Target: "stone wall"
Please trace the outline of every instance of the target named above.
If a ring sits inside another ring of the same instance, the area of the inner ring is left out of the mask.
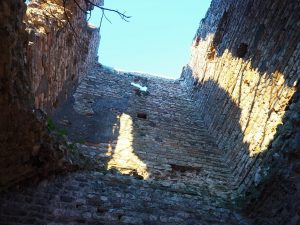
[[[45,114],[34,107],[50,110],[57,104],[57,98],[60,94],[63,98],[76,85],[79,78],[96,57],[98,38],[98,32],[95,28],[87,27],[86,18],[76,7],[74,2],[66,7],[71,21],[76,31],[81,35],[77,44],[74,32],[70,30],[62,13],[61,1],[32,1],[26,15],[26,6],[22,0],[2,0],[0,4],[0,94],[0,170],[0,190],[13,184],[37,175],[45,175],[49,172],[62,168],[63,148],[57,140],[48,133]],[[22,22],[25,16],[26,25]],[[58,21],[53,16],[61,18]],[[92,46],[92,52],[87,50]],[[85,1],[80,1],[81,6]]]
[[[77,1],[81,9],[73,1],[68,1],[64,8],[63,0],[34,0],[28,6],[25,19],[27,27],[26,29],[29,34],[29,44],[27,48],[27,57],[34,95],[36,107],[49,111],[54,108],[67,97],[70,92],[77,84],[80,79],[85,73],[90,65],[93,65],[96,59],[99,42],[99,30],[89,25],[86,21],[87,15],[80,9],[88,10],[92,7],[83,0]],[[103,0],[95,0],[94,4],[103,5]]]
[[[205,18],[201,22],[193,42],[191,62],[184,69],[182,76],[199,107],[199,116],[203,117],[209,131],[215,138],[220,150],[224,154],[224,158],[230,167],[235,178],[233,182],[238,194],[245,194],[250,187],[256,187],[267,178],[272,169],[267,163],[275,160],[282,148],[272,148],[270,145],[282,121],[288,106],[298,86],[300,70],[299,64],[300,60],[300,26],[299,1],[232,0],[228,1],[220,0],[213,0]]]
[[[1,94],[0,103],[1,110],[0,111],[0,153],[1,159],[0,163],[1,167],[0,180],[0,186],[7,182],[8,179],[5,174],[12,169],[12,165],[6,164],[6,163],[14,152],[9,149],[13,148],[12,143],[14,140],[16,147],[20,138],[20,132],[15,133],[18,129],[18,123],[14,117],[14,115],[25,114],[27,109],[26,108],[22,111],[20,108],[30,99],[30,93],[28,81],[26,79],[26,74],[24,62],[21,58],[23,57],[24,37],[26,37],[24,30],[23,32],[24,26],[22,23],[22,18],[25,8],[23,2],[18,0],[12,1],[7,0],[0,2],[0,35],[2,39],[0,43],[0,90]],[[23,95],[19,95],[17,94],[23,91]],[[6,144],[6,142],[11,142],[11,144]],[[8,174],[9,176],[13,176],[13,174]]]
[[[25,31],[25,27],[22,20],[26,8],[22,0],[6,0],[0,2],[0,34],[1,38],[0,51],[0,71],[1,75],[0,90],[1,94],[0,101],[0,166],[1,170],[0,175],[0,190],[6,186],[32,176],[34,170],[43,170],[51,160],[51,154],[44,158],[40,153],[40,149],[44,150],[42,144],[47,136],[44,131],[45,130],[41,122],[36,118],[32,110],[31,104],[33,97],[30,87],[30,81],[24,61],[24,49],[27,43],[27,37]],[[34,166],[35,162],[39,164],[38,166]]]
[[[248,190],[249,195],[247,201],[246,211],[249,216],[254,219],[254,224],[291,224],[295,225],[300,223],[299,209],[300,195],[300,153],[299,149],[300,143],[300,91],[299,86],[289,105],[286,109],[285,115],[283,119],[283,124],[278,127],[275,137],[268,149],[269,152],[275,152],[274,156],[265,161],[265,165],[272,169],[270,174],[264,180],[262,184],[254,188],[253,187]]]

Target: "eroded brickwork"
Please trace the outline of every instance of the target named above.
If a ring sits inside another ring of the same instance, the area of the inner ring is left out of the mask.
[[[34,101],[36,106],[45,109],[46,106],[53,108],[57,102],[57,95],[64,96],[74,87],[82,71],[88,68],[91,61],[95,60],[98,40],[97,31],[93,28],[87,28],[85,18],[74,5],[67,4],[67,9],[70,14],[70,19],[77,30],[81,35],[87,45],[85,54],[81,50],[82,46],[76,46],[72,31],[67,27],[62,28],[66,23],[65,19],[62,14],[62,1],[32,1],[25,18],[26,6],[23,1],[15,0],[11,1],[0,1],[0,34],[1,38],[0,53],[0,73],[1,77],[0,88],[1,93],[0,102],[1,109],[0,114],[0,190],[6,187],[37,175],[45,175],[62,166],[63,149],[55,139],[49,135],[46,126],[46,120],[45,114],[34,108]],[[27,26],[22,22],[26,18]],[[54,17],[58,16],[60,23]],[[25,32],[26,26],[29,35]],[[92,48],[88,53],[88,47]]]
[[[92,7],[83,0],[77,1],[81,9],[77,6],[74,1],[66,1],[65,8],[63,1],[49,0],[34,0],[28,6],[25,18],[26,24],[26,29],[29,34],[29,42],[26,57],[31,78],[35,101],[35,106],[48,111],[56,107],[60,103],[65,100],[70,92],[77,84],[88,68],[96,59],[100,36],[98,29],[89,25],[86,21],[87,15],[80,9],[86,10]],[[93,2],[98,5],[103,5],[103,0],[97,0]]]
[[[258,176],[257,171],[265,158],[270,156],[266,151],[276,132],[277,126],[282,123],[285,109],[293,95],[298,84],[300,44],[299,39],[299,1],[248,1],[213,1],[211,7],[206,16],[202,21],[193,44],[191,61],[183,75],[192,91],[194,99],[198,102],[200,113],[211,133],[215,138],[220,149],[225,152],[227,160],[235,177],[236,188],[242,192],[246,187],[254,182],[259,183],[258,177],[267,171],[262,172]]]
[[[246,220],[237,213],[233,214],[231,202],[231,175],[219,150],[203,125],[203,121],[198,115],[194,103],[187,94],[184,86],[177,81],[107,70],[95,64],[94,67],[83,80],[71,99],[52,116],[60,129],[65,129],[75,151],[79,151],[88,159],[86,171],[52,178],[31,187],[12,190],[1,196],[0,211],[0,223],[9,224],[125,224],[234,224],[248,224]],[[149,88],[146,93],[140,91],[131,84],[133,82]]]
[[[6,185],[18,181],[24,177],[29,177],[33,169],[29,164],[32,149],[39,141],[43,135],[41,132],[41,127],[35,119],[30,106],[30,101],[32,98],[30,87],[30,82],[26,68],[24,64],[24,52],[23,50],[26,45],[26,38],[25,27],[22,20],[26,8],[22,0],[17,0],[13,1],[1,1],[0,6],[0,34],[1,38],[0,49],[0,89],[1,93],[0,102],[0,165],[1,169],[0,176],[0,190]]]
[[[201,23],[193,42],[191,61],[184,71],[182,77],[185,81],[190,92],[199,107],[199,116],[203,117],[209,131],[215,138],[220,150],[225,153],[227,162],[231,169],[234,177],[234,187],[237,192],[249,198],[254,197],[249,193],[257,192],[263,182],[267,183],[261,197],[256,196],[256,205],[252,207],[252,211],[260,207],[260,216],[264,219],[256,221],[256,224],[277,224],[299,224],[299,208],[291,199],[296,198],[299,194],[297,179],[299,175],[295,170],[296,165],[299,161],[299,139],[297,107],[299,103],[295,94],[299,88],[300,58],[300,17],[299,13],[300,7],[299,1],[265,1],[255,0],[229,1],[215,0]],[[284,174],[279,180],[279,174]]]
[[[67,5],[71,20],[84,40],[89,40],[88,44],[92,51],[84,53],[85,48],[80,48],[69,28],[64,29],[64,12],[61,0],[45,1],[37,0],[32,3],[26,19],[30,40],[28,48],[22,20],[24,9],[23,1],[1,1],[0,33],[4,41],[0,45],[1,99],[0,126],[0,188],[55,169],[62,161],[62,156],[76,153],[80,158],[80,167],[85,170],[49,178],[40,183],[10,189],[0,195],[0,224],[9,224],[246,224],[299,224],[300,219],[299,208],[299,148],[300,144],[299,127],[300,110],[299,101],[299,56],[300,52],[299,17],[299,1],[225,0],[214,0],[194,39],[191,63],[185,68],[181,81],[169,80],[137,74],[114,71],[93,63],[97,44],[97,31],[86,27],[83,14],[73,5]],[[33,105],[49,111],[59,103],[59,96],[66,98],[68,91],[74,87],[79,79],[83,80],[74,95],[61,107],[51,114],[52,120],[47,124],[67,142],[68,149],[52,140],[45,127],[42,113],[33,109]],[[250,220],[243,217],[235,210],[250,202],[245,211]],[[148,87],[146,92],[135,87],[132,83]],[[29,62],[29,73],[24,62]],[[53,17],[60,17],[62,21],[58,22]],[[81,6],[85,6],[84,1],[78,1]]]
[[[250,195],[251,204],[247,208],[247,213],[253,218],[255,218],[255,224],[299,224],[300,220],[299,212],[300,192],[300,176],[299,172],[300,158],[299,150],[300,142],[300,90],[298,89],[286,110],[282,125],[278,127],[274,140],[268,150],[276,152],[274,158],[270,157],[264,164],[270,168],[275,169],[265,180],[264,185],[258,188],[258,191],[262,193],[254,197]]]

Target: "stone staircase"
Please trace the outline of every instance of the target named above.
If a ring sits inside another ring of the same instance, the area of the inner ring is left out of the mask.
[[[97,64],[83,80],[70,100],[52,116],[61,129],[65,129],[71,141],[77,146],[77,150],[96,164],[95,168],[50,178],[38,184],[8,191],[0,196],[0,224],[99,224],[206,224],[248,224],[245,220],[231,209],[234,196],[231,190],[231,174],[220,151],[207,131],[197,113],[197,108],[186,93],[179,81],[108,70]],[[130,83],[137,83],[148,88],[147,93],[141,92]]]

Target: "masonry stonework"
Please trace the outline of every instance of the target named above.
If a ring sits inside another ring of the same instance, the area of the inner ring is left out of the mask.
[[[63,152],[55,138],[51,137],[46,127],[47,120],[44,113],[36,108],[44,110],[52,110],[58,102],[59,95],[63,100],[76,85],[80,77],[96,58],[97,45],[99,41],[98,30],[87,26],[86,18],[82,12],[76,8],[75,3],[65,5],[76,32],[82,35],[78,44],[75,39],[75,33],[70,30],[63,13],[62,1],[32,1],[26,13],[26,6],[22,0],[5,1],[0,2],[0,33],[1,37],[0,66],[1,80],[0,87],[1,93],[0,132],[0,189],[40,174],[46,174],[57,169],[61,164]],[[26,24],[22,23],[24,18]],[[80,1],[81,6],[84,1]]]
[[[0,114],[0,165],[1,169],[0,176],[0,189],[6,186],[14,183],[31,176],[37,168],[33,167],[33,161],[39,158],[39,151],[40,143],[45,137],[42,124],[36,119],[32,109],[31,104],[33,97],[30,87],[31,85],[24,59],[24,49],[27,43],[27,38],[24,25],[22,21],[26,8],[23,1],[1,1],[0,6],[0,30],[1,34],[0,55],[1,80],[0,85],[1,94],[0,103],[1,107]],[[45,164],[38,169],[42,170]],[[51,161],[48,157],[46,160]],[[51,154],[48,155],[51,159]]]
[[[300,221],[299,203],[300,199],[300,134],[300,92],[299,88],[300,60],[300,1],[258,0],[213,0],[210,8],[201,24],[193,41],[191,62],[184,69],[180,80],[171,80],[137,73],[117,71],[96,63],[96,55],[99,38],[98,30],[87,26],[86,18],[80,8],[87,9],[91,7],[85,0],[67,1],[65,8],[63,0],[32,0],[25,15],[25,4],[19,0],[2,0],[0,4],[0,59],[0,107],[0,192],[0,220],[0,224],[119,224],[178,224],[182,225],[199,224],[245,225],[252,224],[281,224],[298,225]],[[43,177],[36,182],[20,183],[39,175]],[[81,170],[68,170],[65,165],[74,165]],[[61,169],[66,173],[49,173]]]
[[[74,147],[73,151],[80,151],[88,160],[85,170],[46,179],[37,187],[33,185],[24,187],[24,192],[14,189],[0,196],[0,222],[9,223],[17,220],[21,224],[28,224],[27,220],[39,224],[47,224],[53,222],[60,224],[116,224],[120,225],[131,224],[179,224],[183,225],[196,224],[223,224],[234,225],[247,224],[243,216],[238,213],[233,214],[230,208],[232,192],[230,182],[232,178],[229,170],[213,139],[209,134],[203,124],[203,120],[198,116],[197,107],[187,93],[184,86],[177,81],[127,72],[108,70],[99,65],[95,65],[83,79],[73,96],[53,114],[53,118],[58,127],[66,130],[70,141]],[[140,92],[131,82],[147,87],[147,92]],[[40,207],[33,207],[39,201]],[[32,201],[27,202],[27,195]]]
[[[291,128],[289,132],[293,140],[291,145],[290,139],[285,135],[282,126],[298,126],[293,118],[297,118],[297,113],[287,114],[291,106],[295,109],[299,103],[295,94],[299,88],[300,60],[300,39],[299,32],[300,28],[299,1],[265,1],[255,0],[231,1],[213,0],[205,18],[201,20],[200,26],[193,41],[191,62],[184,69],[182,76],[192,96],[199,108],[199,114],[204,120],[209,131],[213,135],[220,150],[225,153],[225,160],[230,167],[234,177],[233,184],[235,191],[242,196],[247,196],[276,170],[274,163],[280,166],[290,167],[286,164],[282,164],[282,160],[288,160],[287,153],[296,155],[300,145],[297,132]],[[287,214],[281,218],[281,224],[289,221]],[[297,156],[292,163],[299,162],[299,157]],[[297,207],[289,205],[295,212]],[[297,197],[298,191],[291,196]],[[295,181],[294,176],[292,184],[297,185]],[[297,176],[291,170],[288,172]],[[275,217],[280,219],[280,213]],[[274,224],[280,223],[275,220]]]
[[[285,110],[298,85],[299,65],[300,44],[299,39],[299,5],[297,1],[286,2],[280,1],[213,1],[211,7],[206,16],[202,21],[193,45],[191,62],[186,68],[183,75],[192,89],[192,93],[200,109],[200,113],[221,150],[226,153],[226,158],[236,178],[235,183],[237,189],[243,190],[249,183],[254,182],[254,174],[259,165],[254,169],[253,165],[267,156],[266,151],[276,132],[277,126],[282,123]]]
[[[74,90],[78,82],[84,75],[89,66],[95,62],[100,38],[98,29],[88,24],[86,20],[87,15],[80,9],[87,10],[92,7],[83,0],[77,1],[80,8],[72,1],[66,1],[64,9],[64,1],[48,0],[34,0],[28,6],[25,18],[26,26],[26,30],[29,34],[29,42],[26,57],[32,82],[32,86],[35,100],[35,107],[44,109],[48,111],[56,107],[62,101],[66,99],[71,90]],[[103,1],[97,0],[93,2],[98,5],[102,5]]]

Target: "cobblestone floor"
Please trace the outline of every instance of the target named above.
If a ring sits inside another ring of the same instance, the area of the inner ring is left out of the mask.
[[[71,99],[52,116],[61,129],[65,129],[69,138],[77,147],[76,149],[97,163],[93,169],[52,177],[38,184],[10,190],[0,196],[0,224],[46,224],[50,225],[59,224],[203,224],[247,224],[239,214],[228,210],[232,197],[229,171],[223,161],[223,156],[208,133],[197,113],[197,109],[185,92],[179,81],[110,71],[97,65],[81,83]],[[148,91],[144,93],[133,86],[131,82],[147,87]]]

